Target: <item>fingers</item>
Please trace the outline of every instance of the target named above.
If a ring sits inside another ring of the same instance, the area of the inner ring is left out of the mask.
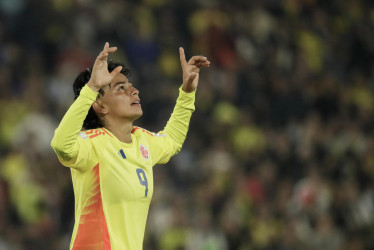
[[[181,47],[179,48],[180,60],[182,68],[184,68],[188,65],[192,65],[197,67],[199,68],[206,67],[210,67],[210,61],[204,56],[195,56],[191,57],[189,61],[187,63],[185,56],[184,49]]]
[[[112,53],[116,51],[117,49],[117,47],[109,47],[109,43],[107,42],[106,42],[103,49],[97,57],[97,60],[102,61],[106,61],[108,57],[109,53]]]
[[[206,57],[202,56],[193,56],[188,62],[188,64],[193,65],[195,65],[199,67],[199,68],[202,67],[208,67],[210,66],[210,62]]]
[[[105,42],[104,47],[103,51],[104,50],[105,50],[109,48],[109,43],[107,42]]]
[[[199,68],[206,67],[210,67],[210,62],[209,61],[207,62],[200,62],[196,64],[195,65]]]
[[[181,66],[184,67],[187,63],[185,56],[184,49],[181,47],[179,47],[179,51],[180,57]]]
[[[117,47],[109,47],[109,43],[107,41],[105,44],[102,52],[108,52],[106,53],[110,52],[108,53],[115,52],[117,49]]]
[[[122,69],[122,66],[120,66],[116,67],[111,73],[110,71],[110,77],[113,79],[116,75],[120,73]]]
[[[207,58],[203,56],[192,56],[189,61],[189,63],[192,63],[193,64],[200,61],[207,61]]]

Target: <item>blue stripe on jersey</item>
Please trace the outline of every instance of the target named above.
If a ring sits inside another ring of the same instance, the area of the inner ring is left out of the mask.
[[[126,156],[122,148],[119,152],[120,155],[121,153],[122,158],[125,159],[126,159]]]

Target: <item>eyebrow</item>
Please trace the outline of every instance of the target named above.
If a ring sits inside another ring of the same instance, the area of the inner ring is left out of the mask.
[[[100,89],[99,91],[99,95],[103,96],[105,92],[104,89],[106,87],[108,87],[111,91],[112,87],[112,83],[109,83],[111,84],[105,86],[105,87]],[[129,83],[131,82],[127,82],[122,81],[114,83],[113,88],[120,84],[124,84]],[[103,92],[100,92],[101,91]]]

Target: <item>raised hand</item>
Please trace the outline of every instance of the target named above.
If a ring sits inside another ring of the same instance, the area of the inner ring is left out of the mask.
[[[191,57],[189,61],[187,63],[185,56],[184,49],[181,47],[179,48],[180,60],[183,73],[183,83],[182,88],[185,92],[189,93],[194,91],[197,87],[198,86],[199,74],[201,68],[204,67],[208,67],[210,66],[210,62],[206,57],[202,56],[195,56]]]
[[[108,71],[108,65],[107,61],[109,53],[114,53],[117,49],[117,47],[109,47],[109,43],[107,42],[106,42],[103,49],[97,57],[94,63],[90,79],[88,83],[87,84],[90,88],[96,92],[100,90],[102,88],[110,84],[111,81],[122,69],[121,65],[117,67],[111,72]]]

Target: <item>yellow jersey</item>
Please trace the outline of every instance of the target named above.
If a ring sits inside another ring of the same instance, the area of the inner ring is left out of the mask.
[[[153,165],[167,163],[171,156],[179,152],[187,134],[190,119],[194,109],[195,93],[186,93],[180,88],[176,105],[170,118],[163,131],[157,133],[153,133],[138,127],[133,127],[131,135],[132,143],[124,143],[118,140],[109,130],[102,128],[81,131],[82,126],[89,109],[96,98],[98,93],[91,90],[88,86],[83,86],[80,95],[70,107],[56,130],[51,144],[62,164],[70,168],[75,196],[75,223],[71,240],[70,249],[79,250],[101,250],[105,249],[126,250],[135,250],[142,249],[145,228],[149,207],[153,192]]]

